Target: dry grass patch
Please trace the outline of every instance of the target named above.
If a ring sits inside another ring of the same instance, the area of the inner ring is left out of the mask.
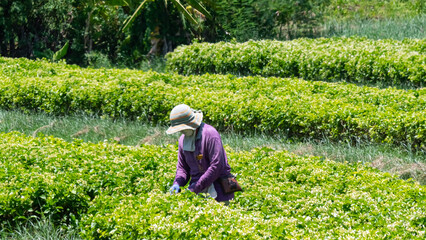
[[[395,167],[390,170],[390,172],[398,174],[402,179],[414,179],[420,182],[420,184],[425,185],[426,185],[426,164],[420,163],[410,163],[412,164],[407,164]]]
[[[153,144],[153,142],[161,136],[161,132],[157,130],[155,130],[154,134],[147,136],[138,142],[137,147],[139,147],[143,144]]]
[[[35,130],[32,135],[34,137],[36,137],[38,133],[46,129],[51,128],[56,124],[56,121],[52,121],[50,124],[43,126]]]
[[[401,159],[396,158],[392,159],[388,159],[386,160],[384,156],[380,156],[372,162],[371,161],[371,166],[380,170],[389,172],[393,174],[397,174],[402,179],[414,179],[423,185],[426,185],[426,164],[422,163],[412,163],[404,164]]]
[[[305,144],[300,146],[294,150],[290,151],[296,154],[301,156],[310,155],[315,155],[315,149],[313,145],[311,144]],[[325,152],[324,155],[327,155]]]
[[[71,137],[76,138],[74,137],[78,137],[82,135],[86,134],[90,132],[90,127],[86,125],[85,128],[71,135]]]

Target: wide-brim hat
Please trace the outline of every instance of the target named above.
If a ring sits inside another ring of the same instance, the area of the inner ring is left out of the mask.
[[[201,123],[203,118],[203,114],[201,111],[197,111],[190,108],[188,105],[184,104],[180,104],[173,108],[170,114],[170,117],[171,125],[166,132],[168,134],[172,134],[178,132],[182,130],[189,129],[195,130],[199,127]]]

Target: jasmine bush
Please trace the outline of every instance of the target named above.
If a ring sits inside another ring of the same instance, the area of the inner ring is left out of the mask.
[[[302,157],[283,151],[274,151],[268,148],[257,149],[247,152],[237,152],[227,149],[231,166],[245,191],[237,194],[235,200],[227,207],[210,199],[203,199],[190,192],[170,196],[167,189],[173,180],[177,146],[173,145],[164,146],[144,145],[139,148],[124,146],[106,142],[96,144],[77,141],[70,143],[51,137],[29,137],[16,133],[0,134],[2,150],[0,159],[0,225],[49,213],[56,222],[67,222],[80,228],[80,235],[85,239],[197,238],[247,238],[254,239],[287,237],[294,238],[310,237],[315,238],[353,237],[378,238],[389,236],[396,238],[425,239],[426,188],[413,181],[405,181],[358,163],[352,164],[337,163],[320,157]]]
[[[245,131],[275,132],[294,138],[316,138],[326,136],[333,140],[351,140],[362,139],[374,142],[409,145],[412,149],[425,150],[426,122],[426,89],[413,90],[381,89],[369,87],[361,87],[351,84],[312,82],[294,78],[273,78],[253,77],[237,78],[231,75],[222,75],[184,76],[127,70],[108,69],[84,69],[63,64],[52,64],[45,62],[34,62],[22,59],[2,59],[2,72],[0,72],[0,106],[7,109],[28,109],[57,114],[65,114],[78,112],[111,118],[122,117],[160,124],[168,122],[168,113],[173,106],[180,103],[186,103],[197,109],[202,109],[207,121],[221,129],[230,128],[238,132]]]
[[[367,84],[372,83],[395,86],[402,84],[407,84],[417,87],[425,86],[426,76],[426,69],[425,40],[406,39],[402,41],[392,40],[372,40],[356,37],[351,38],[341,37],[337,38],[299,39],[288,41],[278,41],[272,40],[250,41],[242,43],[223,42],[215,43],[195,43],[181,46],[166,55],[168,69],[185,75],[211,73],[223,74],[272,76],[283,77],[300,77],[306,80],[343,81]]]

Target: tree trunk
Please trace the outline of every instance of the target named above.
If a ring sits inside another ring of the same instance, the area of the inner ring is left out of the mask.
[[[27,58],[31,56],[31,41],[28,37],[27,29],[24,27],[22,27],[20,33],[18,44],[18,55],[21,57],[27,57]]]
[[[93,7],[88,14],[88,19],[87,17],[86,24],[84,34],[84,49],[88,52],[90,52],[92,49],[91,43],[90,34],[91,17],[94,11]]]
[[[11,39],[9,39],[9,56],[11,57],[15,57],[15,42],[13,38]]]
[[[149,56],[156,55],[154,56],[160,55],[162,48],[163,50],[164,41],[160,38],[159,37],[159,26],[156,26],[154,32],[153,31],[150,35],[151,48],[147,55]]]
[[[3,40],[0,44],[0,55],[4,56],[8,55],[6,53],[6,48],[7,48],[4,42],[3,43],[4,39],[3,38]]]

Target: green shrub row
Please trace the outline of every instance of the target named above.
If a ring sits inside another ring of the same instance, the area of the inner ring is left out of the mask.
[[[307,238],[318,239],[350,237],[372,239],[380,238],[421,239],[425,237],[426,188],[413,181],[406,181],[360,164],[341,164],[319,157],[303,157],[266,148],[253,150],[249,152],[237,152],[227,149],[230,164],[245,192],[236,193],[235,200],[227,207],[210,199],[205,199],[186,191],[177,195],[168,195],[168,189],[174,178],[177,146],[144,145],[138,148],[103,142],[96,144],[77,141],[71,143],[51,137],[28,137],[18,133],[1,133],[0,140],[0,226],[20,221],[43,214],[52,216],[53,220],[80,226],[83,239],[205,239],[239,238],[248,239],[279,238]]]
[[[86,212],[92,200],[102,194],[107,195],[140,194],[147,193],[155,189],[166,190],[173,180],[174,156],[175,148],[172,146],[163,148],[146,146],[135,148],[106,143],[84,143],[80,140],[70,143],[51,137],[31,138],[18,133],[1,134],[0,144],[3,150],[0,156],[0,229],[5,226],[43,215],[52,217],[56,222],[77,223],[80,216]]]
[[[48,64],[42,69],[38,69],[39,63],[34,61],[35,67],[14,72],[0,72],[0,107],[17,109],[42,111],[57,114],[65,114],[80,112],[114,118],[123,117],[156,123],[169,124],[168,117],[173,106],[185,102],[195,109],[204,111],[205,121],[222,130],[229,129],[242,132],[257,131],[276,134],[284,134],[290,137],[313,138],[327,137],[334,140],[352,140],[361,138],[369,141],[408,145],[417,149],[426,149],[426,89],[412,90],[380,89],[343,83],[310,82],[299,79],[291,79],[252,77],[237,78],[230,75],[221,75],[185,76],[128,70],[86,69],[74,68],[61,64]],[[15,66],[22,62],[31,65],[26,59],[10,60],[10,66]],[[9,68],[3,65],[3,69]]]
[[[146,193],[154,189],[165,189],[173,177],[172,169],[175,165],[170,154],[171,150],[167,148],[157,148],[154,152],[153,147],[145,146],[134,148],[105,143],[94,144],[90,143],[84,143],[80,140],[71,143],[51,137],[42,137],[38,138],[28,137],[18,133],[1,134],[0,143],[2,150],[0,164],[0,225],[8,223],[16,223],[38,215],[51,216],[53,220],[68,222],[75,220],[87,211],[91,201],[101,194],[113,195]],[[160,164],[157,160],[167,158]]]
[[[318,39],[299,39],[291,41],[277,41],[267,40],[239,43],[221,42],[213,44],[209,43],[195,43],[191,45],[180,46],[166,56],[168,69],[185,75],[211,73],[221,74],[275,76],[280,77],[298,77],[308,80],[337,81],[344,81],[368,84],[375,83],[382,85],[399,85],[426,86],[426,40],[406,40],[402,41],[390,40],[370,40],[363,38],[322,38]]]

